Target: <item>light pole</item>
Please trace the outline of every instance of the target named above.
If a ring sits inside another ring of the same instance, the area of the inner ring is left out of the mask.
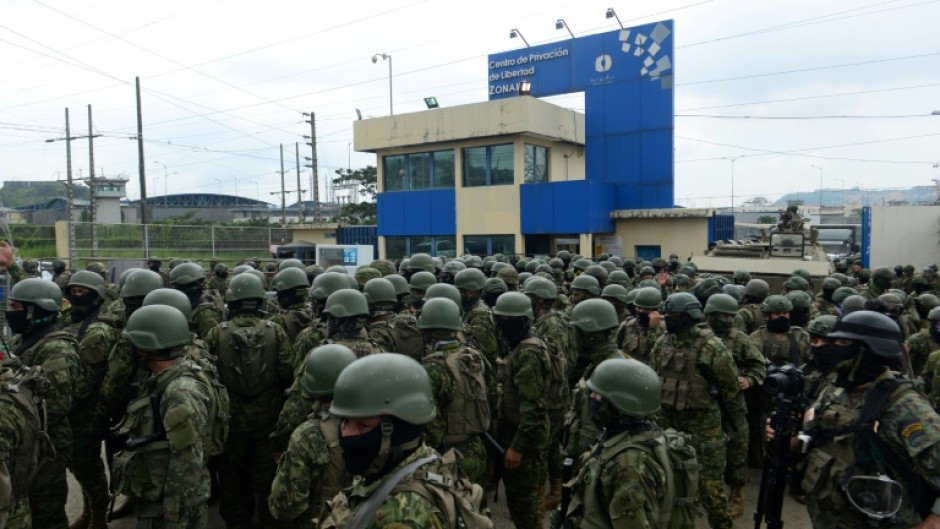
[[[735,165],[736,160],[740,157],[733,157],[728,158],[731,163],[731,210],[732,216],[734,213],[735,200],[734,187]]]
[[[822,213],[822,207],[823,185],[823,168],[815,165],[811,165],[811,167],[817,169],[820,175],[819,194],[819,210],[820,216]]]
[[[389,73],[389,97],[390,115],[394,115],[393,110],[393,102],[392,79],[393,75],[392,70],[392,57],[390,54],[382,53],[377,53],[372,56],[372,61],[375,65],[380,58],[388,61]]]
[[[167,165],[163,164],[164,163],[157,161],[153,162],[160,165],[164,167],[164,187],[163,204],[165,208],[167,204],[167,184],[168,176],[170,175],[179,174],[175,171],[172,173],[168,173],[168,169]]]
[[[350,174],[351,172],[351,143],[353,142],[348,142],[348,160],[347,169]]]

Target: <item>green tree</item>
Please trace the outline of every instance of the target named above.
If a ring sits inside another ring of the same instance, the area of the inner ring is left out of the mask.
[[[377,220],[376,200],[377,188],[377,168],[371,165],[353,171],[346,169],[339,169],[335,171],[337,177],[333,179],[333,186],[358,186],[359,195],[367,199],[365,201],[354,204],[344,204],[336,221],[345,224],[375,224]]]
[[[757,223],[760,224],[773,224],[777,221],[776,220],[773,215],[762,215],[757,219]]]

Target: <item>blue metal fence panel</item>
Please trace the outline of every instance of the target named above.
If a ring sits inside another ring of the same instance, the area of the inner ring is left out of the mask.
[[[871,231],[872,215],[871,207],[863,207],[861,213],[861,254],[862,264],[864,268],[869,268],[870,264]]]
[[[717,214],[708,219],[708,238],[709,242],[721,240],[729,240],[734,238],[734,214]]]

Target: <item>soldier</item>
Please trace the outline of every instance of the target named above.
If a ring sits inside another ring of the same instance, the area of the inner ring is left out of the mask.
[[[207,524],[207,506],[210,484],[207,468],[207,440],[210,436],[210,390],[194,372],[198,367],[183,358],[186,345],[190,343],[189,327],[183,315],[172,307],[155,305],[140,308],[129,318],[123,335],[136,350],[152,374],[140,388],[139,397],[128,405],[127,415],[117,429],[116,434],[125,441],[123,451],[114,458],[114,478],[117,493],[132,494],[137,497],[135,508],[138,529],[167,527],[204,528]]]
[[[805,328],[810,319],[813,306],[813,298],[808,292],[800,290],[792,290],[786,294],[786,298],[790,301],[793,308],[790,312],[790,325],[796,327]]]
[[[593,403],[592,419],[603,432],[590,450],[582,469],[573,482],[572,496],[566,512],[562,514],[566,527],[606,527],[610,528],[655,527],[662,526],[664,509],[672,510],[669,492],[677,490],[668,456],[652,447],[666,445],[666,439],[652,418],[659,410],[662,396],[660,379],[651,368],[635,360],[611,359],[600,363],[585,383]]]
[[[835,308],[833,298],[835,291],[842,286],[841,282],[836,278],[832,277],[827,277],[822,281],[821,290],[816,296],[813,308],[813,317],[820,314],[830,314],[835,315]]]
[[[570,405],[571,393],[567,372],[568,366],[577,363],[577,351],[571,343],[570,328],[564,315],[553,308],[558,294],[554,282],[546,278],[536,277],[525,283],[524,289],[532,304],[535,320],[533,331],[548,345],[552,369],[547,403],[549,422],[549,434],[545,459],[550,487],[546,501],[546,510],[554,510],[561,501],[563,464],[562,443],[564,424],[564,416]]]
[[[545,480],[543,458],[548,440],[549,424],[546,397],[547,381],[551,372],[551,362],[546,344],[531,333],[531,323],[534,317],[530,300],[523,293],[507,292],[498,299],[493,311],[500,336],[509,351],[507,355],[499,360],[498,377],[502,392],[499,405],[498,434],[500,443],[505,449],[503,479],[505,484],[508,510],[515,526],[521,529],[533,529],[542,527],[542,513],[540,507],[541,488]]]
[[[173,267],[169,275],[170,286],[181,291],[189,297],[193,310],[193,321],[196,327],[196,333],[205,341],[210,331],[218,326],[223,318],[222,312],[216,304],[206,298],[204,294],[206,278],[202,267],[194,263],[186,262]]]
[[[367,297],[362,293],[353,289],[341,289],[329,295],[323,311],[327,320],[328,337],[323,343],[339,343],[348,347],[356,353],[357,357],[362,357],[382,351],[368,333],[367,327],[370,316]]]
[[[749,281],[745,287],[743,306],[739,309],[739,313],[744,322],[745,326],[742,331],[750,334],[756,331],[764,322],[764,317],[761,311],[761,305],[770,292],[769,284],[765,281],[760,279],[754,278]]]
[[[600,285],[598,281],[594,276],[581,273],[570,283],[570,291],[571,293],[569,297],[572,309],[582,301],[594,298],[599,297],[601,293]]]
[[[292,343],[301,331],[310,325],[313,318],[313,314],[306,301],[307,292],[310,286],[305,272],[300,268],[289,267],[277,273],[273,281],[277,296],[278,304],[280,311],[269,319],[283,328]]]
[[[151,271],[160,275],[164,282],[164,287],[169,287],[169,277],[167,271],[161,270],[162,262],[160,258],[156,256],[149,256],[146,262],[147,269]]]
[[[801,328],[791,325],[790,313],[793,309],[793,304],[784,296],[775,295],[767,297],[760,307],[765,319],[765,324],[756,331],[750,335],[750,340],[763,354],[769,363],[776,365],[792,364],[798,367],[810,359],[810,342],[808,334]]]
[[[577,458],[585,451],[589,449],[600,432],[600,428],[590,420],[590,404],[589,391],[586,386],[586,381],[601,362],[608,359],[629,358],[620,351],[616,344],[616,330],[618,326],[615,312],[611,304],[601,299],[584,301],[572,310],[569,324],[573,331],[572,341],[577,351],[577,362],[573,365],[568,365],[568,381],[574,388],[571,398],[571,405],[565,421],[564,452],[568,457]]]
[[[396,330],[398,319],[395,309],[398,304],[394,286],[391,282],[383,278],[375,278],[369,280],[363,288],[363,292],[367,299],[370,313],[369,335],[376,343],[381,351],[394,352],[405,354],[417,360],[423,357],[425,353],[424,349],[404,351],[399,347]]]
[[[331,503],[331,510],[319,526],[328,529],[352,526],[374,528],[389,527],[466,527],[470,529],[492,528],[492,521],[478,513],[481,489],[461,477],[457,452],[450,450],[442,456],[421,441],[424,428],[436,415],[431,385],[426,372],[417,362],[403,355],[382,353],[357,360],[343,370],[336,382],[330,413],[340,418],[340,444],[347,472],[363,477],[354,481],[352,488],[336,496]]]
[[[44,428],[45,420],[44,396],[49,383],[40,368],[11,365],[0,366],[0,483],[4,484],[0,489],[0,527],[7,529],[29,529],[31,525],[31,506],[29,500],[29,487],[41,462],[52,455],[53,449]]]
[[[494,323],[490,306],[482,302],[481,296],[488,281],[478,269],[469,268],[460,272],[455,276],[454,285],[459,291],[462,301],[462,318],[465,325],[469,340],[477,346],[483,355],[489,371],[495,374],[499,349]],[[504,287],[503,292],[508,289]]]
[[[333,273],[325,273],[316,277],[308,292],[313,318],[307,328],[303,329],[297,336],[294,343],[297,356],[294,361],[295,373],[299,373],[300,365],[307,354],[325,340],[328,334],[326,327],[326,315],[323,311],[326,301],[331,293],[350,287],[344,275]]]
[[[658,338],[665,333],[665,327],[658,312],[659,307],[663,300],[661,290],[656,287],[644,287],[636,290],[633,300],[635,317],[624,322],[618,330],[617,337],[617,345],[627,355],[644,363],[648,363],[653,346]]]
[[[107,295],[105,284],[99,275],[89,271],[81,270],[72,275],[66,296],[72,305],[69,316],[72,322],[65,330],[73,334],[79,344],[78,351],[81,362],[82,374],[73,390],[73,408],[69,415],[69,420],[73,433],[72,453],[69,468],[82,488],[83,508],[81,516],[71,525],[71,529],[105,529],[109,498],[108,484],[101,456],[101,438],[94,434],[93,430],[107,425],[93,423],[102,383],[108,370],[107,360],[109,353],[118,340],[118,330],[112,323],[98,316]]]
[[[208,289],[223,293],[227,292],[228,286],[230,280],[228,267],[223,263],[219,263],[211,268],[211,276],[208,280],[207,285]]]
[[[487,372],[482,354],[459,340],[458,334],[464,329],[457,304],[445,298],[434,298],[427,301],[418,322],[431,352],[421,360],[430,378],[438,415],[427,427],[429,445],[440,451],[452,448],[457,449],[463,457],[460,462],[460,467],[469,480],[483,486],[486,474],[486,451],[482,436],[490,428],[490,411],[487,399],[489,386],[495,384],[495,376]]]
[[[814,528],[854,528],[868,525],[893,528],[938,527],[940,505],[935,502],[940,486],[940,418],[927,400],[907,382],[892,373],[889,366],[898,364],[901,354],[900,333],[895,323],[884,315],[868,311],[858,311],[842,318],[829,335],[831,349],[820,366],[824,370],[834,369],[835,380],[827,385],[804,416],[804,431],[811,439],[802,486],[807,493],[807,508]],[[768,437],[774,432],[768,428]]]
[[[250,527],[255,513],[264,525],[273,521],[266,505],[275,470],[274,455],[277,450],[276,442],[269,438],[283,403],[282,392],[291,385],[293,350],[289,339],[281,327],[263,319],[261,309],[265,299],[264,287],[258,278],[245,272],[232,279],[227,296],[230,318],[210,331],[205,341],[211,354],[217,357],[221,382],[227,387],[231,400],[231,425],[220,467],[220,513],[229,528]]]
[[[878,267],[873,270],[871,274],[871,278],[866,288],[861,290],[860,293],[866,300],[874,300],[892,288],[892,283],[895,277],[894,271],[886,267]]]
[[[467,268],[464,264],[458,260],[452,260],[445,265],[441,274],[440,275],[440,282],[453,285],[455,277],[458,273]]]
[[[501,294],[507,292],[508,288],[502,280],[498,278],[487,278],[480,296],[483,302],[488,308],[492,309],[495,305],[498,298]]]
[[[60,259],[53,260],[53,281],[62,289],[64,293],[72,273],[67,270],[66,263]]]
[[[738,285],[746,286],[751,279],[749,271],[743,269],[739,269],[734,271],[732,278],[733,284]]]
[[[68,418],[74,402],[74,391],[80,375],[80,361],[74,336],[58,329],[57,321],[62,301],[62,290],[52,282],[32,277],[16,283],[11,290],[5,315],[7,324],[14,335],[10,345],[12,355],[24,366],[41,368],[51,383],[46,395],[47,430],[55,451],[55,459],[48,459],[40,464],[29,490],[33,527],[40,529],[61,529],[69,524],[64,510],[67,496],[66,472],[74,436]]]
[[[427,289],[432,285],[437,284],[437,278],[431,273],[420,270],[412,273],[409,279],[410,293],[410,308],[415,315],[420,309]]]
[[[726,460],[726,438],[722,428],[722,413],[729,412],[729,423],[738,424],[742,419],[734,414],[735,408],[729,406],[736,401],[739,390],[737,374],[732,355],[717,336],[705,324],[699,324],[702,314],[702,305],[692,294],[677,293],[669,296],[662,305],[667,332],[654,346],[651,356],[650,366],[658,373],[663,382],[662,420],[665,425],[691,435],[695,450],[703,466],[700,472],[700,487],[701,498],[708,515],[709,525],[714,529],[727,529],[733,526],[723,482]]]
[[[722,417],[723,430],[729,438],[725,474],[725,479],[731,489],[730,502],[730,513],[733,519],[743,515],[743,488],[747,480],[748,445],[750,437],[746,414],[745,391],[759,391],[766,374],[765,360],[760,351],[749,341],[748,336],[734,325],[734,320],[738,313],[738,304],[731,296],[724,294],[714,294],[708,298],[704,310],[709,326],[731,353],[736,367],[739,392],[735,401],[728,404],[729,409],[734,408],[733,415],[741,420],[732,425],[728,417]]]
[[[519,274],[513,267],[502,267],[496,274],[496,276],[504,281],[509,291],[518,291],[520,283]]]
[[[305,400],[314,403],[307,419],[292,432],[287,449],[281,457],[271,489],[268,505],[272,516],[279,521],[292,521],[299,529],[310,529],[314,527],[313,519],[323,519],[323,508],[326,502],[352,483],[352,477],[345,469],[342,450],[339,443],[339,419],[329,412],[336,380],[342,370],[356,360],[356,354],[347,347],[337,344],[328,344],[315,349],[307,355],[301,387]]]
[[[933,386],[940,388],[940,377],[936,376],[940,366],[940,306],[931,310],[927,317],[928,327],[911,336],[904,342],[909,351],[910,360],[914,368],[914,374],[923,378],[926,391],[933,396]]]

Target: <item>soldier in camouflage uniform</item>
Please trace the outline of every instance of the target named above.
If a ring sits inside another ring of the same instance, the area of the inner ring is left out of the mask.
[[[364,285],[363,292],[368,302],[371,319],[368,332],[370,336],[377,344],[381,351],[396,352],[407,355],[417,360],[425,354],[423,349],[416,351],[412,350],[406,351],[399,346],[398,334],[396,330],[398,320],[398,316],[395,309],[398,304],[394,286],[391,282],[383,278],[372,278]]]
[[[360,266],[355,273],[355,278],[358,285],[358,289],[361,291],[369,280],[383,277],[379,271],[369,266]]]
[[[600,432],[600,428],[590,420],[590,392],[586,387],[586,382],[598,365],[604,360],[630,358],[620,351],[616,344],[616,330],[618,326],[615,311],[610,303],[600,298],[579,303],[572,311],[569,324],[573,331],[572,342],[575,346],[577,355],[575,364],[569,364],[569,383],[573,371],[579,378],[572,384],[574,388],[571,399],[571,405],[565,419],[564,451],[567,456],[577,460],[582,453],[589,449]]]
[[[24,366],[42,368],[50,383],[46,396],[47,430],[55,451],[55,457],[40,464],[29,490],[33,527],[40,529],[61,529],[69,524],[64,510],[67,496],[66,472],[73,440],[73,434],[68,417],[74,402],[74,393],[81,376],[81,363],[77,351],[77,343],[71,334],[59,330],[57,320],[62,301],[62,293],[58,286],[49,281],[33,278],[19,281],[11,290],[5,317],[13,335],[10,345],[12,356]]]
[[[485,484],[487,458],[483,438],[490,425],[490,411],[487,403],[488,387],[496,382],[491,372],[487,372],[482,354],[459,340],[458,335],[463,328],[458,305],[447,298],[432,298],[425,303],[418,324],[430,346],[429,353],[422,361],[430,379],[438,415],[427,427],[427,443],[440,452],[453,448],[458,450],[463,457],[460,462],[460,466],[467,478],[481,486]]]
[[[422,442],[423,427],[436,416],[430,381],[424,369],[415,361],[403,355],[382,353],[357,360],[344,369],[337,380],[330,413],[341,418],[339,439],[347,472],[357,476],[351,488],[336,496],[330,504],[331,510],[319,526],[328,529],[348,527],[352,519],[362,519],[360,526],[369,529],[414,527],[433,529],[458,526],[473,529],[490,529],[493,522],[478,513],[481,488],[460,477],[457,451],[450,450],[442,456]],[[391,489],[386,492],[377,492],[385,486]]]
[[[62,289],[64,293],[72,274],[73,273],[67,270],[66,263],[60,259],[53,260],[53,281]]]
[[[905,344],[908,349],[912,364],[922,364],[923,368],[919,371],[915,371],[915,375],[923,378],[925,390],[934,398],[934,386],[940,387],[940,377],[937,376],[940,369],[940,307],[936,307],[929,312],[927,317],[928,327],[908,338]]]
[[[540,528],[542,515],[540,496],[542,485],[545,481],[544,470],[544,456],[549,433],[549,423],[546,396],[551,367],[548,349],[544,342],[531,334],[531,323],[534,317],[530,300],[523,293],[507,292],[498,299],[493,311],[500,336],[509,351],[508,355],[499,359],[498,380],[501,386],[498,421],[498,436],[500,443],[505,449],[503,479],[505,484],[508,510],[516,528],[525,529]]]
[[[896,276],[892,270],[886,267],[877,267],[871,273],[871,278],[866,287],[861,289],[859,295],[863,296],[867,300],[872,300],[876,299],[881,295],[887,292],[892,288],[894,280]]]
[[[310,286],[306,274],[302,269],[290,267],[278,272],[273,281],[277,296],[279,311],[269,318],[272,322],[282,327],[292,342],[296,339],[300,332],[309,326],[313,318],[312,312],[306,301],[307,292]]]
[[[733,519],[743,515],[743,488],[747,480],[747,468],[748,446],[750,437],[746,414],[745,392],[750,391],[752,387],[758,392],[766,375],[766,366],[764,356],[749,340],[747,335],[734,326],[734,319],[738,314],[738,304],[731,296],[724,294],[714,294],[708,298],[704,310],[709,326],[731,353],[736,367],[739,392],[734,402],[727,404],[735,418],[740,419],[732,425],[729,417],[722,417],[723,430],[729,438],[725,474],[725,480],[731,489],[730,504],[730,512]]]
[[[783,296],[774,295],[766,298],[760,307],[765,319],[765,324],[750,335],[750,340],[762,353],[769,363],[776,365],[791,364],[800,366],[809,360],[811,352],[809,335],[800,327],[791,325],[790,313],[793,309],[793,304],[789,299]]]
[[[750,334],[756,331],[760,326],[764,324],[764,317],[761,311],[761,305],[766,297],[770,294],[770,289],[769,285],[766,281],[755,278],[749,281],[745,287],[743,304],[739,310],[739,314],[744,321],[745,327],[740,330],[745,333]]]
[[[702,304],[690,293],[677,293],[669,296],[662,306],[667,332],[655,345],[652,351],[650,365],[659,375],[663,382],[662,425],[690,434],[701,465],[699,493],[708,515],[709,525],[714,529],[730,529],[733,525],[723,481],[726,461],[726,437],[722,429],[722,418],[718,398],[727,404],[732,416],[728,420],[736,425],[743,419],[735,414],[732,403],[736,402],[739,390],[738,375],[732,355],[717,336],[704,324],[699,324],[702,314]],[[710,395],[710,386],[717,390],[717,398]]]
[[[509,291],[518,291],[520,283],[519,274],[513,267],[504,267],[497,272],[496,277],[502,279],[506,284]]]
[[[324,504],[352,482],[352,476],[346,472],[341,449],[339,445],[339,419],[329,413],[336,379],[341,371],[356,359],[355,353],[345,346],[334,344],[317,347],[307,355],[301,386],[305,399],[315,403],[307,419],[293,431],[286,451],[282,454],[272,485],[268,505],[274,519],[285,522],[291,521],[300,529],[313,529],[313,519],[322,519]]]
[[[583,468],[573,481],[571,500],[565,513],[560,513],[564,518],[566,528],[607,527],[617,529],[659,527],[662,509],[668,490],[675,490],[673,475],[651,450],[642,448],[638,443],[659,441],[665,445],[663,434],[652,418],[660,408],[661,384],[656,374],[650,367],[634,360],[610,359],[600,363],[586,382],[586,388],[592,392],[591,399],[596,402],[592,419],[604,433],[584,456]]]
[[[83,511],[78,520],[71,525],[71,529],[105,529],[109,498],[108,484],[101,456],[101,438],[96,436],[92,431],[107,425],[94,424],[95,412],[99,398],[102,382],[108,370],[107,360],[110,350],[118,342],[119,331],[111,322],[98,315],[107,294],[105,283],[97,273],[81,270],[72,275],[66,296],[72,306],[70,313],[71,324],[64,329],[73,335],[79,344],[78,351],[82,368],[82,375],[74,388],[74,404],[69,419],[73,432],[72,454],[69,468],[81,486],[83,501]]]
[[[617,331],[617,345],[624,353],[644,363],[648,363],[651,351],[657,339],[665,333],[665,327],[658,313],[659,306],[663,299],[661,289],[654,287],[644,287],[636,290],[633,300],[633,304],[636,316],[624,322]]]
[[[7,529],[30,529],[32,521],[31,508],[29,497],[29,486],[41,462],[53,456],[53,450],[45,430],[44,396],[49,383],[40,369],[12,365],[0,367],[0,485],[0,527]]]
[[[599,297],[601,293],[601,288],[597,279],[593,276],[581,273],[570,283],[569,289],[571,293],[569,297],[572,309],[579,303],[585,300]]]
[[[218,326],[223,319],[223,315],[217,304],[205,297],[205,284],[206,280],[205,273],[201,266],[194,263],[181,263],[171,269],[169,276],[171,287],[181,291],[189,297],[193,308],[193,321],[197,334],[205,341],[210,331]]]
[[[824,371],[835,370],[835,381],[827,384],[806,414],[803,431],[812,438],[802,485],[807,494],[807,509],[814,527],[821,529],[843,529],[873,526],[894,528],[937,527],[940,522],[940,501],[936,501],[940,485],[940,418],[927,400],[907,382],[893,374],[889,366],[898,364],[901,356],[900,334],[895,323],[885,316],[871,311],[856,311],[840,320],[828,337],[832,342],[829,354],[815,360]],[[864,491],[861,497],[851,493],[858,490]],[[863,424],[862,413],[870,414]]]
[[[468,268],[459,272],[455,277],[454,286],[459,290],[462,300],[462,317],[469,340],[478,347],[486,362],[489,371],[495,373],[500,349],[497,339],[491,309],[481,299],[487,280],[481,271],[475,268]],[[495,401],[490,404],[495,405]]]
[[[164,282],[164,287],[170,287],[170,281],[168,273],[166,270],[161,270],[162,261],[159,257],[155,256],[150,256],[147,260],[146,265],[149,270],[153,272],[158,274]]]
[[[295,373],[300,374],[301,365],[307,353],[318,346],[328,335],[326,324],[326,316],[323,311],[327,298],[335,291],[349,287],[348,281],[344,275],[333,273],[325,273],[317,276],[308,292],[313,318],[308,326],[299,333],[294,341],[295,349],[297,356],[294,361]]]
[[[283,329],[272,322],[263,320],[261,309],[265,300],[264,286],[255,275],[244,273],[232,279],[227,296],[230,318],[210,331],[205,341],[211,354],[217,357],[221,382],[228,388],[231,401],[231,417],[230,430],[220,468],[220,512],[229,528],[250,527],[255,513],[264,525],[273,521],[266,505],[275,469],[274,457],[278,447],[270,437],[283,402],[282,393],[292,383],[294,353],[289,339]]]
[[[222,293],[228,292],[227,291],[230,280],[228,267],[223,263],[219,263],[211,268],[211,275],[207,282],[207,288]]]
[[[812,314],[814,318],[818,315],[825,314],[831,314],[835,315],[835,306],[833,300],[833,295],[837,289],[842,286],[841,281],[833,277],[827,277],[822,281],[821,290],[815,297]]]
[[[500,295],[508,291],[508,289],[503,281],[498,278],[487,278],[486,280],[480,297],[485,305],[491,309],[495,306],[497,300]]]
[[[210,419],[209,414],[210,390],[193,371],[200,369],[184,358],[184,348],[190,341],[189,327],[183,315],[173,307],[154,305],[139,309],[128,320],[124,336],[140,355],[153,375],[145,381],[140,390],[139,397],[128,405],[127,415],[115,431],[117,435],[126,440],[125,449],[114,458],[114,474],[115,492],[137,496],[135,508],[138,529],[170,527],[199,529],[206,527],[209,486],[205,440],[209,437]],[[140,444],[139,449],[130,449],[130,444]]]
[[[549,434],[545,458],[550,488],[546,502],[546,510],[556,509],[561,499],[562,475],[562,441],[564,426],[564,416],[570,404],[571,394],[571,387],[568,381],[567,366],[577,362],[577,351],[571,342],[571,334],[567,319],[562,313],[553,308],[558,295],[554,282],[546,278],[536,277],[526,282],[524,289],[532,304],[535,318],[533,332],[543,340],[549,348],[552,369],[547,404],[549,420]]]

